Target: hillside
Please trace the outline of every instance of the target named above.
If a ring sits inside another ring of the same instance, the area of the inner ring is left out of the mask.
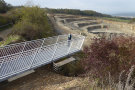
[[[96,18],[101,18],[113,21],[124,22],[128,22],[132,19],[130,18],[124,17],[120,17],[114,16],[107,14],[105,14],[91,10],[86,10],[72,9],[59,9],[45,8],[46,11],[51,14],[66,14],[75,15],[86,16],[90,16]]]
[[[5,13],[10,19],[5,18],[1,16],[3,23],[0,22],[1,25],[6,24],[9,20],[13,23],[13,27],[10,29],[0,31],[0,36],[3,40],[0,44],[2,46],[10,44],[15,43],[50,37],[61,34],[70,34],[72,39],[69,39],[69,36],[64,37],[52,38],[45,39],[38,42],[34,41],[25,43],[21,43],[24,47],[19,49],[19,55],[15,50],[13,46],[5,49],[1,49],[0,53],[1,57],[0,62],[0,78],[7,75],[17,74],[16,72],[26,69],[26,70],[33,69],[35,70],[35,72],[11,82],[7,82],[5,81],[0,83],[0,90],[104,90],[102,89],[111,90],[134,90],[135,85],[131,85],[129,84],[134,83],[135,79],[133,73],[135,67],[132,68],[130,67],[135,65],[134,56],[135,58],[135,38],[131,36],[135,35],[135,24],[129,22],[131,18],[119,17],[114,17],[110,15],[104,14],[91,10],[67,9],[61,9],[41,8],[37,6],[26,6],[22,7],[16,7],[10,11],[10,9]],[[75,61],[69,63],[57,68],[56,67],[55,63],[63,61],[71,57],[75,58]],[[75,36],[79,35],[83,35],[86,39],[78,37],[74,40]],[[30,68],[37,65],[43,65],[45,66]],[[131,89],[121,89],[126,87],[133,88]],[[36,47],[39,43],[41,47]],[[58,56],[62,56],[62,58],[58,58]],[[81,42],[77,40],[80,38]],[[55,61],[56,58],[59,61]],[[135,22],[134,18],[132,21]],[[53,43],[54,40],[56,44]],[[5,54],[8,53],[8,55]]]
[[[86,10],[72,9],[56,9],[46,8],[47,12],[49,13],[53,13],[66,14],[78,15],[87,16],[100,17],[111,17],[111,15],[104,14],[91,10]]]
[[[0,88],[0,89],[5,90],[45,90],[97,90],[97,85],[96,87],[97,83],[96,80],[90,79],[89,81],[88,77],[73,76],[73,75],[69,77],[64,74],[54,72],[51,68],[53,68],[52,67],[51,63],[49,66],[44,66],[40,68],[36,69],[35,73],[33,73],[29,75],[22,78],[16,80],[12,82],[4,84],[5,83],[0,83],[2,84]],[[52,22],[56,31],[59,31],[59,34],[69,34],[67,33],[81,34],[86,36],[85,45],[87,45],[92,42],[91,41],[90,39],[96,36],[97,37],[104,35],[110,35],[112,38],[121,35],[125,35],[126,31],[122,30],[115,26],[109,26],[109,30],[107,30],[108,24],[106,24],[106,21],[102,22],[98,19],[93,19],[93,18],[76,15],[72,15],[66,14],[68,15],[62,14],[49,14],[47,15]],[[76,64],[71,64],[67,65],[66,69],[62,70],[66,73],[77,73],[76,68],[78,69],[78,65]],[[76,59],[80,58],[80,56],[84,57],[84,54],[81,53],[81,54],[76,55]],[[78,70],[80,71],[82,70],[80,69]],[[75,57],[74,54],[73,57]],[[82,59],[81,57],[80,61]],[[100,89],[98,89],[98,90],[102,90]]]

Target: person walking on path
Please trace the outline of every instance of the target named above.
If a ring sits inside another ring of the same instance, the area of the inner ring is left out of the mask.
[[[70,46],[71,41],[72,37],[71,32],[68,36],[68,46]]]

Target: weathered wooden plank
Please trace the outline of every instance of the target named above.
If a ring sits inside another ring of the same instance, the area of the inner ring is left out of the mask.
[[[55,67],[59,67],[69,63],[76,60],[75,58],[71,57],[69,58],[57,63],[54,63]]]

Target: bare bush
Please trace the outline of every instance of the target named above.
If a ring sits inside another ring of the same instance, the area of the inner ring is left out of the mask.
[[[85,70],[88,72],[90,72],[93,77],[99,78],[98,82],[99,81],[101,83],[103,79],[103,82],[104,84],[108,84],[109,82],[108,73],[110,72],[111,79],[115,82],[113,83],[117,83],[119,79],[118,78],[121,71],[125,70],[125,73],[127,73],[131,66],[135,64],[134,58],[135,56],[135,38],[133,37],[119,37],[112,40],[106,40],[105,38],[99,39],[93,39],[93,43],[88,47],[85,48],[84,51],[87,56],[83,61],[83,65]]]

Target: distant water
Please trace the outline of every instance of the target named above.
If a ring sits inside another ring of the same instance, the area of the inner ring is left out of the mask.
[[[118,14],[113,14],[113,16],[117,16],[124,17],[135,18],[135,13],[120,13]]]

